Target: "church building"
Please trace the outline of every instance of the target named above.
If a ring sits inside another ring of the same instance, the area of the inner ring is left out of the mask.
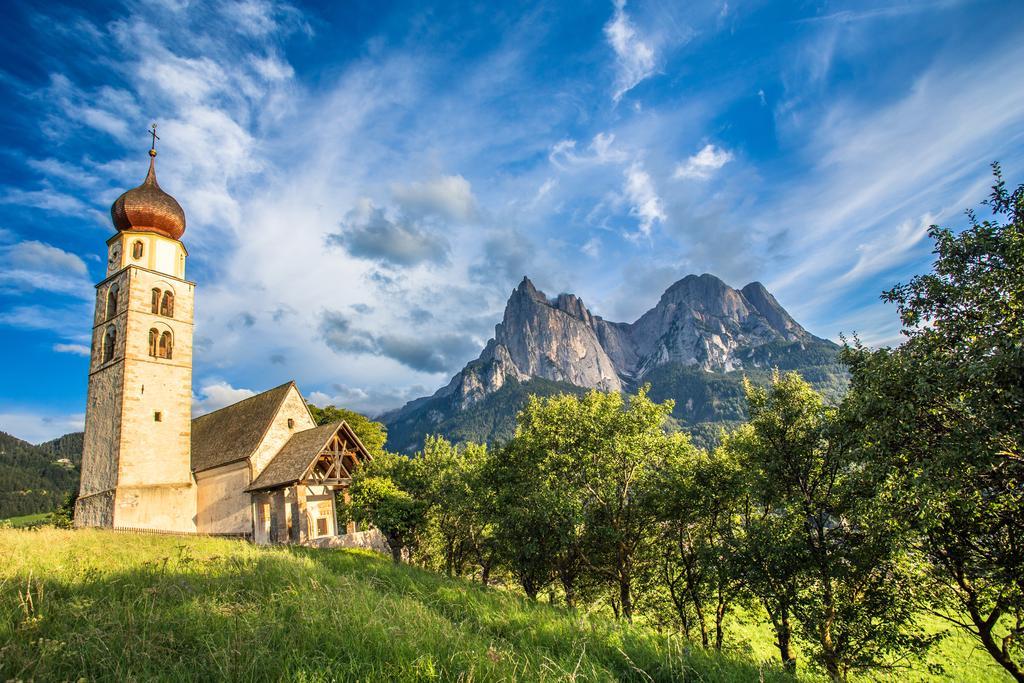
[[[155,124],[148,172],[143,184],[122,194],[110,208],[116,234],[107,240],[107,272],[96,288],[80,491],[75,510],[75,526],[244,536],[258,543],[297,542],[336,536],[353,529],[340,530],[335,510],[336,496],[346,496],[353,471],[372,457],[344,421],[318,427],[293,381],[192,420],[193,318],[196,284],[186,278],[185,214],[178,202],[159,187],[156,177]]]

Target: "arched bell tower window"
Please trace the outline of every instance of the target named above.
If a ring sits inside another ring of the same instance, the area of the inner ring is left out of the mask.
[[[105,363],[111,361],[114,357],[117,338],[117,334],[116,327],[112,325],[107,328],[104,336],[103,349],[103,362]]]
[[[119,285],[115,282],[108,291],[106,306],[106,313],[105,317],[108,319],[112,318],[117,312],[118,305]]]
[[[174,294],[170,291],[163,292],[160,308],[160,315],[169,317],[173,317],[174,313]]]
[[[161,296],[161,290],[158,288],[152,288],[151,307],[151,312],[154,314],[160,314]]]
[[[144,246],[142,240],[136,240],[132,246],[132,254],[133,258],[137,260],[142,258],[144,250]]]
[[[151,328],[149,332],[149,354],[151,357],[168,359],[172,359],[173,342],[171,332],[167,331],[161,332],[155,328]]]
[[[166,331],[161,334],[159,343],[158,354],[159,358],[172,359],[172,334]]]

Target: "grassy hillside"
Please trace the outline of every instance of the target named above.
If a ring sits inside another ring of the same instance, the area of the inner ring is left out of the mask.
[[[45,528],[32,531],[0,529],[0,648],[0,680],[149,680],[386,680],[793,681],[773,667],[755,664],[775,657],[766,625],[752,617],[733,622],[729,635],[735,651],[729,656],[716,656],[640,627],[619,626],[604,615],[574,615],[559,609],[529,603],[513,594],[435,575],[357,551],[319,551],[301,548],[259,548],[240,541]],[[964,638],[949,638],[928,660],[945,667],[945,676],[927,674],[925,665],[880,680],[979,682],[1008,679]]]
[[[569,615],[559,610],[530,604],[511,594],[445,578],[357,552],[255,547],[242,542],[213,539],[46,529],[36,531],[0,530],[0,679],[87,680],[443,680],[732,681],[787,681],[781,673],[736,659],[706,655],[639,627],[626,629],[604,619]]]

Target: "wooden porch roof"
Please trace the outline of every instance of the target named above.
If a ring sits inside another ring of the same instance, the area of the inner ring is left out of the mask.
[[[369,461],[371,456],[344,420],[295,433],[245,491],[251,492],[279,488],[301,482],[330,485],[347,483],[351,475],[341,462],[347,454],[357,461]],[[317,475],[314,468],[320,460],[325,460],[326,471]]]

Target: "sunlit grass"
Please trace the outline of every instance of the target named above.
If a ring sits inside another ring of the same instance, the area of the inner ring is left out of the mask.
[[[602,617],[586,617],[531,603],[510,593],[492,590],[411,568],[393,566],[388,560],[360,552],[255,547],[238,541],[48,529],[0,532],[0,678],[29,680],[125,679],[204,680],[493,680],[780,681],[788,678],[771,666],[761,666],[738,657],[712,655],[643,628],[622,626]]]
[[[0,519],[0,527],[5,526],[9,526],[15,528],[19,528],[47,522],[51,518],[51,513],[47,512],[38,513],[2,519]]]

